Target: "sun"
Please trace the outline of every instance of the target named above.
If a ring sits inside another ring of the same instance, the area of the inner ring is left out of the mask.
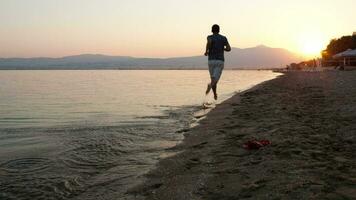
[[[299,43],[301,53],[307,57],[316,57],[320,56],[321,52],[324,48],[324,43],[322,39],[316,35],[307,35],[303,37],[302,36]]]
[[[304,54],[312,56],[315,55],[319,55],[322,50],[323,46],[323,44],[321,42],[317,41],[309,41],[307,42],[303,45],[302,50]]]

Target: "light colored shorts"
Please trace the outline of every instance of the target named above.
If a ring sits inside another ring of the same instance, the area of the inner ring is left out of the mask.
[[[220,79],[222,72],[224,68],[224,61],[218,60],[210,60],[208,61],[209,71],[211,78],[215,80],[216,81],[218,81]]]

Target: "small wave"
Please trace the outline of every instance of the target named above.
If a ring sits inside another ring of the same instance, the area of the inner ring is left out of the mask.
[[[0,184],[0,199],[14,199],[18,200],[39,199],[64,199],[62,200],[68,199],[84,191],[84,183],[82,179],[76,176],[72,177],[64,176],[53,174],[52,175],[44,173],[40,175],[36,174],[32,174],[23,176],[13,177],[3,177],[2,181],[4,181],[8,184]]]
[[[20,158],[22,159],[17,159],[8,161],[0,165],[0,169],[10,174],[15,174],[34,173],[36,172],[45,170],[51,166],[52,161],[48,159],[44,158]]]
[[[169,119],[169,116],[143,116],[141,117],[135,117],[138,119]]]
[[[114,166],[120,161],[119,158],[122,154],[128,153],[123,149],[121,147],[119,141],[117,144],[113,144],[113,142],[108,139],[97,140],[93,139],[87,140],[89,139],[83,139],[85,140],[77,141],[79,143],[69,150],[65,152],[61,155],[61,159],[66,166],[70,169],[83,172],[90,173],[96,173],[101,170],[109,169]],[[112,140],[116,140],[113,137]]]

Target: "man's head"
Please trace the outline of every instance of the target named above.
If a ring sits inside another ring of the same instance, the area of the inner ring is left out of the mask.
[[[219,25],[215,24],[212,26],[212,32],[216,34],[220,32],[220,28]]]

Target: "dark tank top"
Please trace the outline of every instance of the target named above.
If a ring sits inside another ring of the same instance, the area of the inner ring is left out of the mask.
[[[224,48],[227,44],[228,42],[226,37],[219,34],[214,34],[209,36],[208,35],[208,40],[211,40],[211,45],[209,50],[208,59],[209,60],[220,60],[224,61]]]

